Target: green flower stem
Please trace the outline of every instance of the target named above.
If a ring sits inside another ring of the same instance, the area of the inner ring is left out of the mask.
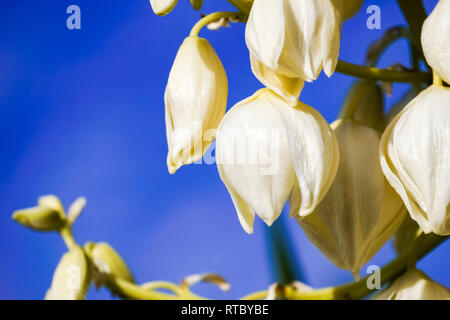
[[[369,276],[368,276],[358,281],[340,286],[320,289],[307,292],[298,292],[292,287],[285,287],[283,295],[285,299],[296,300],[318,300],[361,299],[375,292],[367,287],[367,280]],[[404,273],[407,269],[409,254],[407,254],[397,258],[381,269],[381,284],[383,285],[392,281]],[[443,242],[449,238],[433,235],[429,235],[422,243],[419,250],[417,250],[417,256],[419,260]],[[243,298],[245,300],[257,300],[267,298],[267,291],[261,291],[249,295]]]
[[[252,6],[252,1],[240,0],[227,0],[228,2],[238,9],[243,13],[247,15],[250,13],[250,10]]]
[[[74,239],[72,232],[72,229],[70,225],[66,225],[62,230],[61,228],[60,234],[64,241],[68,249],[70,250],[77,246],[77,244]]]
[[[419,50],[422,51],[421,44],[421,33],[423,24],[427,16],[422,0],[397,0],[397,1],[410,28],[412,36],[414,40],[414,43]]]
[[[109,288],[112,292],[120,297],[125,299],[148,300],[175,300],[179,299],[186,300],[198,300],[205,299],[190,292],[186,290],[177,291],[178,295],[174,295],[158,292],[153,290],[149,290],[147,282],[147,287],[142,287],[123,279],[112,276],[107,276],[104,283],[105,287]],[[162,289],[168,289],[170,290],[175,289],[173,286],[168,287],[166,282],[156,282],[152,284],[159,284],[153,288],[159,287],[157,288]]]
[[[266,246],[270,268],[275,283],[288,284],[296,280],[299,281],[304,281],[300,264],[294,253],[292,242],[285,220],[279,218],[270,228],[266,228],[265,235]]]
[[[419,82],[426,83],[431,83],[432,77],[430,73],[420,72],[413,72],[399,71],[369,67],[362,66],[346,62],[339,60],[335,71],[352,76],[370,80],[381,81],[395,82],[410,83],[415,83]]]
[[[396,41],[400,39],[405,38],[412,42],[412,37],[411,33],[409,29],[403,26],[397,26],[389,29],[384,33],[383,37],[374,42],[369,48],[366,60],[369,67],[375,67],[382,55],[390,45],[391,45]]]
[[[241,22],[245,22],[247,17],[246,15],[240,12],[222,11],[224,12],[216,12],[208,15],[204,17],[197,22],[192,29],[190,33],[190,36],[198,36],[199,33],[202,28],[210,23],[214,22],[221,19],[222,18],[235,18]]]
[[[164,281],[153,281],[141,285],[140,287],[146,290],[164,289],[172,291],[174,294],[178,295],[182,295],[184,294],[184,290],[175,284],[170,282]]]

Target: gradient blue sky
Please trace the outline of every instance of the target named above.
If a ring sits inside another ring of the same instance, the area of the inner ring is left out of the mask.
[[[153,14],[148,0],[120,1],[103,0],[35,1],[16,0],[0,2],[0,150],[0,299],[41,299],[50,283],[54,269],[66,248],[57,234],[36,234],[12,222],[11,215],[14,210],[34,205],[39,195],[57,194],[67,206],[78,196],[87,196],[88,207],[76,224],[74,231],[78,241],[108,241],[120,252],[133,269],[138,281],[167,280],[178,282],[186,275],[209,271],[221,274],[231,282],[231,292],[225,293],[205,285],[199,286],[197,292],[216,298],[234,298],[266,287],[272,283],[264,240],[265,226],[258,219],[254,236],[245,234],[238,222],[233,205],[214,165],[195,165],[184,167],[174,175],[167,173],[163,94],[169,71],[179,46],[200,14],[190,9],[188,0],[181,0],[172,14],[162,18]],[[391,26],[405,23],[395,1],[370,0],[364,4],[364,10],[344,25],[340,55],[346,61],[362,63],[368,45]],[[244,41],[244,24],[236,24],[218,31],[202,31],[215,48],[227,71],[229,82],[229,107],[261,87],[250,71],[248,53]],[[313,286],[333,285],[351,280],[350,273],[336,268],[311,245],[295,222],[283,215],[293,239],[295,252],[300,262],[306,282]],[[319,110],[330,123],[335,119],[352,78],[336,73],[331,79],[321,76],[319,80],[305,87],[301,99]],[[450,287],[449,258],[450,243],[446,243],[418,265],[433,278]],[[397,62],[408,62],[408,46],[401,40],[381,60],[380,65],[385,67]],[[66,28],[66,7],[71,4],[80,5],[82,14],[82,30],[70,31]],[[382,15],[382,30],[367,30],[365,8],[371,4],[379,4]],[[223,0],[205,0],[204,13],[232,8]],[[388,244],[377,255],[371,263],[383,264],[395,256]],[[395,84],[393,97],[386,100],[389,107],[409,86]],[[109,292],[91,290],[89,298],[109,298]],[[434,6],[436,0],[424,0],[428,10]]]

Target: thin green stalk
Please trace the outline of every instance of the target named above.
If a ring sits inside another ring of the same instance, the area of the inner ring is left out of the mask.
[[[288,284],[296,280],[299,281],[304,281],[300,266],[293,251],[291,238],[284,221],[281,216],[271,227],[265,230],[266,245],[268,253],[270,266],[275,283]]]
[[[72,232],[71,226],[70,225],[66,225],[62,230],[61,228],[60,234],[64,241],[68,249],[69,250],[70,250],[76,246],[77,246],[77,244],[74,239]]]
[[[352,76],[370,80],[381,81],[395,82],[408,83],[415,83],[419,82],[426,83],[431,83],[432,77],[430,73],[420,72],[415,72],[399,71],[369,67],[362,66],[346,62],[339,60],[335,71]]]
[[[195,300],[206,299],[192,293],[188,291],[184,291],[178,295],[167,294],[151,290],[147,287],[142,287],[126,280],[112,276],[107,276],[104,285],[109,289],[115,294],[122,298],[126,299],[147,300],[176,300],[180,299],[191,300]],[[169,286],[173,289],[173,286]],[[164,287],[158,287],[162,289]],[[163,289],[169,289],[168,287]]]
[[[190,35],[191,36],[198,36],[199,33],[202,28],[210,23],[214,22],[221,19],[222,18],[234,18],[242,22],[246,21],[246,15],[240,12],[224,11],[222,12],[216,12],[208,15],[199,20],[194,26],[191,30]]]

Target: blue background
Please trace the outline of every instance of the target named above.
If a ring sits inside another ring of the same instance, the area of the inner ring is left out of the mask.
[[[231,282],[231,291],[224,293],[208,285],[198,285],[196,292],[215,298],[234,298],[268,287],[274,280],[270,271],[264,237],[266,227],[257,219],[254,235],[246,235],[240,226],[232,203],[214,165],[191,165],[170,176],[167,170],[163,95],[168,74],[179,45],[200,15],[191,9],[187,0],[181,0],[172,14],[162,18],[154,15],[147,0],[121,1],[113,0],[31,1],[1,1],[0,8],[0,255],[0,299],[41,299],[50,284],[53,271],[66,247],[56,234],[38,234],[25,229],[10,220],[14,210],[34,205],[39,195],[57,194],[67,207],[77,196],[87,196],[88,206],[73,230],[78,241],[108,241],[119,251],[133,269],[138,281],[167,280],[178,282],[186,275],[209,271],[221,274]],[[364,10],[344,24],[340,55],[343,60],[362,64],[369,44],[391,26],[405,22],[395,2],[370,0],[364,4]],[[229,107],[261,87],[250,71],[248,54],[244,40],[244,24],[233,24],[232,28],[224,28],[215,32],[204,30],[201,34],[210,40],[223,62],[229,78]],[[284,214],[305,281],[315,287],[339,284],[352,279],[350,273],[336,268],[307,240],[298,226]],[[330,80],[323,75],[316,83],[306,85],[301,100],[315,107],[331,122],[335,119],[353,78],[336,73]],[[419,264],[426,274],[450,287],[449,254],[450,244],[446,243]],[[385,67],[400,61],[406,64],[410,61],[406,41],[398,41],[381,59],[380,66]],[[370,3],[381,6],[382,30],[367,30],[365,9]],[[66,28],[66,7],[71,4],[80,5],[82,15],[82,29],[71,31]],[[394,257],[394,252],[388,243],[371,262],[382,265]],[[206,0],[202,13],[232,8],[226,1]],[[409,86],[395,84],[393,97],[386,100],[388,109]],[[107,290],[89,292],[89,298],[110,298]],[[425,0],[427,10],[434,7],[436,0]]]

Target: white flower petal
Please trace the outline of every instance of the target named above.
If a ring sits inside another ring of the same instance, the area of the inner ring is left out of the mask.
[[[442,235],[450,234],[450,89],[437,86],[431,86],[418,95],[390,124],[383,135],[380,146],[381,164],[384,174],[390,183],[401,197],[411,216],[419,225],[425,233],[433,232]]]
[[[238,212],[239,218],[246,232],[251,233],[253,229],[253,222],[254,212],[270,226],[279,216],[291,192],[295,176],[283,123],[274,105],[281,103],[287,105],[281,98],[268,89],[262,89],[249,98],[244,100],[233,107],[225,116],[218,130],[216,145],[216,155],[218,170],[221,178],[231,195]]]
[[[165,105],[166,131],[169,153],[168,151],[167,163],[170,173],[173,173],[184,164],[189,164],[199,160],[209,147],[215,135],[215,131],[224,115],[227,103],[228,85],[225,71],[216,53],[207,40],[196,37],[188,37],[184,41],[178,52],[168,79],[165,95]],[[207,132],[210,136],[206,138]]]
[[[292,106],[296,106],[298,103],[298,99],[302,90],[304,86],[304,81],[299,78],[291,78],[284,75],[280,74],[273,70],[267,67],[262,63],[258,60],[251,56],[250,58],[252,71],[258,80],[263,84],[275,92],[286,100],[286,102]]]
[[[403,204],[400,199],[384,178],[378,159],[379,133],[373,129],[365,126],[353,120],[338,121],[333,124],[339,145],[340,155],[339,169],[330,189],[313,213],[306,217],[297,219],[299,223],[312,243],[316,246],[338,267],[349,270],[358,277],[361,268],[386,242],[400,225],[404,218]]]

